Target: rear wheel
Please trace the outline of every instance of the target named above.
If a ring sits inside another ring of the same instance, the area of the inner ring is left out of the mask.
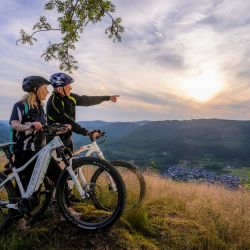
[[[12,183],[9,181],[6,183],[1,187],[0,188],[0,232],[3,232],[3,229],[6,229],[9,224],[14,212],[13,209],[7,208],[6,209],[5,204],[14,204],[15,198],[16,197],[17,197],[15,190]],[[4,174],[0,173],[0,183],[2,183],[6,178],[6,176]]]
[[[143,201],[145,197],[146,191],[146,185],[145,180],[142,174],[142,171],[132,164],[124,161],[111,161],[111,164],[118,170],[122,177],[124,181],[126,187],[127,195],[127,202],[129,206],[135,207],[140,205]]]
[[[79,228],[90,231],[96,231],[104,229],[111,226],[120,216],[123,210],[125,203],[125,190],[123,180],[119,174],[112,166],[112,165],[102,160],[90,157],[74,159],[72,166],[73,170],[78,173],[76,176],[87,196],[86,198],[80,197],[79,193],[74,184],[74,186],[72,191],[75,198],[72,202],[68,197],[68,183],[73,181],[72,180],[66,168],[58,180],[56,192],[58,203],[66,219]],[[98,182],[91,183],[93,174],[100,171],[104,173],[104,174],[98,178]],[[94,200],[99,200],[106,209],[100,209],[95,206]],[[81,181],[81,175],[83,175],[87,181],[87,185]],[[111,177],[113,185],[110,187],[110,182],[107,178],[107,176]]]
[[[127,208],[136,207],[140,205],[142,203],[145,196],[146,190],[146,186],[144,178],[140,170],[134,166],[134,165],[127,162],[121,161],[111,161],[111,163],[119,173],[121,175],[126,187],[126,204]],[[101,176],[105,174],[103,172],[100,168],[97,172],[95,172],[91,180],[91,183],[97,183],[101,177]],[[106,210],[105,206],[102,204],[101,200],[96,199],[99,197],[94,197],[94,203],[97,208]]]

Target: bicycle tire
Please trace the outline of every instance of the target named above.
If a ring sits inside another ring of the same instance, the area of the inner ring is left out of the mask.
[[[126,193],[124,184],[122,179],[120,175],[114,167],[109,163],[103,160],[91,157],[83,157],[74,159],[73,158],[72,167],[75,172],[79,167],[82,172],[87,171],[92,167],[95,169],[91,170],[94,174],[97,170],[94,168],[101,169],[102,172],[105,171],[111,176],[116,186],[116,191],[109,191],[108,188],[104,190],[106,195],[107,193],[112,195],[117,199],[113,202],[112,197],[111,196],[109,207],[110,205],[110,211],[112,207],[114,211],[104,212],[101,210],[96,210],[92,198],[98,194],[98,189],[95,183],[93,185],[90,181],[92,177],[92,172],[89,176],[89,184],[91,188],[90,192],[92,195],[88,199],[82,200],[76,205],[67,204],[68,199],[66,198],[68,180],[71,180],[70,176],[66,168],[59,177],[56,187],[56,191],[57,201],[60,208],[65,218],[71,223],[75,226],[84,230],[93,232],[103,230],[109,227],[115,223],[120,217],[123,211],[125,204],[125,199]],[[81,213],[81,217],[77,218],[72,212],[70,208],[74,208],[79,213]],[[99,220],[103,218],[102,222]],[[105,184],[104,182],[100,184]],[[106,201],[109,202],[109,199]]]
[[[16,193],[15,189],[11,181],[7,181],[1,189],[0,187],[0,202],[7,202],[6,198],[8,198],[8,203],[10,204],[14,204],[17,196]],[[11,220],[13,217],[14,211],[13,209],[0,207],[0,231],[1,233],[5,231],[5,230],[10,224]],[[6,181],[7,176],[1,173],[0,174],[0,182],[3,182],[5,179]]]
[[[129,170],[136,178],[138,183],[139,183],[139,189],[138,194],[134,195],[136,196],[136,201],[130,202],[126,201],[128,207],[131,204],[132,207],[136,207],[140,206],[143,202],[146,192],[146,185],[145,180],[141,172],[137,167],[130,163],[124,161],[118,160],[114,161],[109,162],[117,169],[118,169],[118,167]],[[106,210],[106,209],[94,196],[94,203],[97,208]],[[95,183],[101,173],[100,169],[98,172],[94,173],[94,174],[91,181],[93,183]],[[129,189],[126,184],[126,181],[125,184],[127,195],[127,199],[129,195]],[[121,176],[123,177],[122,173]]]
[[[111,161],[111,164],[115,167],[119,166],[120,167],[125,168],[129,170],[133,173],[134,173],[136,177],[138,180],[140,187],[139,196],[136,206],[137,206],[143,203],[146,193],[146,183],[143,175],[140,169],[139,169],[134,165],[130,163],[124,161],[118,160],[114,161]]]

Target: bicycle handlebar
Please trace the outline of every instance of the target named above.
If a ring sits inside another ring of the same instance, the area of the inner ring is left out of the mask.
[[[61,133],[65,133],[69,131],[69,128],[68,130],[67,125],[63,125],[58,123],[56,123],[51,126],[49,125],[43,125],[42,130],[49,135],[54,135],[54,136]],[[89,136],[91,141],[93,142],[93,135],[95,132],[99,133],[99,135],[96,139],[103,137],[105,137],[105,135],[106,133],[100,129],[96,129],[98,130],[94,130],[90,131],[90,135]]]
[[[60,133],[64,133],[68,131],[69,131],[67,127],[65,126],[67,125],[63,125],[61,124],[56,123],[51,126],[47,125],[43,125],[42,130],[43,128],[43,131],[49,135],[56,135]]]
[[[99,133],[99,135],[96,139],[103,137],[105,137],[105,132],[103,131],[100,130],[102,129],[97,129],[99,130],[94,130],[90,131],[91,133],[89,136],[91,141],[93,142],[93,137],[92,136],[95,132]]]

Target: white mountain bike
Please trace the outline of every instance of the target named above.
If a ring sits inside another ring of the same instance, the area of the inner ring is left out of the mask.
[[[122,177],[126,187],[127,193],[126,191],[126,196],[127,202],[126,200],[127,207],[136,207],[142,203],[145,196],[146,191],[146,187],[145,180],[140,169],[139,169],[131,163],[119,160],[109,162],[118,170]],[[106,160],[103,153],[100,148],[98,144],[101,144],[105,139],[105,133],[100,130],[93,130],[99,133],[100,137],[104,138],[104,140],[98,143],[90,138],[92,142],[91,144],[81,146],[78,150],[73,151],[73,155],[79,155],[83,152],[86,157],[91,156],[96,157],[99,159]],[[91,183],[96,183],[101,174],[103,174],[101,169],[100,169],[92,175]],[[102,203],[95,198],[95,207],[105,209]],[[112,188],[112,180],[109,176],[110,185]]]
[[[146,187],[145,180],[143,176],[141,171],[137,167],[130,163],[119,160],[114,161],[109,161],[118,171],[121,175],[126,187],[126,208],[136,207],[142,204],[146,191]],[[79,149],[72,152],[74,156],[78,155],[82,155],[86,157],[92,156],[102,160],[106,160],[103,153],[100,148],[98,144],[101,144],[105,140],[105,133],[100,130],[93,130],[99,133],[100,137],[104,139],[102,142],[93,141],[90,135],[92,143],[82,146]],[[105,180],[108,184],[110,190],[114,189],[113,179],[108,175],[103,170],[99,169],[93,172],[94,169],[88,169],[88,176],[92,176],[90,179],[90,183],[98,188],[99,182],[105,178]],[[50,187],[44,182],[44,190],[40,193],[43,198],[43,203],[41,203],[41,207],[34,212],[33,219],[39,219],[49,205],[50,195]],[[93,196],[92,201],[96,208],[105,210],[109,211],[109,208],[105,206],[105,195],[102,194],[102,191],[99,187],[99,195]],[[76,175],[84,182],[84,177],[81,173],[81,168],[77,168]],[[73,202],[78,200],[73,196],[69,194],[69,199]],[[62,161],[62,159],[54,154],[53,157],[58,162]],[[69,186],[71,186],[69,181]]]
[[[73,157],[69,151],[65,156],[65,148],[60,138],[57,133],[66,129],[60,125],[51,127],[47,126],[43,130],[48,134],[53,135],[54,139],[51,141],[25,164],[19,168],[15,168],[11,159],[9,148],[10,143],[0,145],[6,154],[10,161],[10,169],[8,175],[0,172],[0,231],[7,227],[13,219],[19,214],[32,218],[32,212],[39,204],[39,194],[41,186],[45,179],[52,153],[55,151],[65,164],[65,167],[58,180],[56,186],[56,194],[57,202],[65,218],[74,225],[84,230],[95,231],[104,229],[112,225],[120,216],[123,210],[125,203],[125,189],[123,181],[117,170],[113,168],[111,164],[103,160],[91,157]],[[26,191],[19,177],[19,173],[25,169],[31,162],[37,160]],[[71,202],[68,198],[68,183],[73,181],[73,193],[78,201]],[[101,172],[95,183],[91,182],[93,172]],[[96,200],[101,201],[106,210],[97,208],[95,204]],[[15,180],[21,195],[19,198],[13,184],[14,179]],[[112,179],[112,188],[110,188],[110,181],[107,182],[107,176]],[[76,211],[79,216],[72,212],[72,208]],[[103,198],[99,198],[100,194]]]
[[[145,196],[146,190],[146,186],[144,178],[141,171],[137,167],[130,163],[120,160],[115,161],[110,161],[111,165],[115,167],[118,171],[122,178],[125,184],[126,188],[126,208],[132,208],[137,207],[141,205]],[[107,174],[104,170],[100,168],[96,170],[93,168],[84,168],[85,175],[84,177],[82,173],[84,170],[79,167],[75,172],[76,176],[82,181],[80,182],[85,182],[85,177],[88,176],[89,180],[88,180],[91,185],[94,185],[96,190],[98,190],[98,195],[92,196],[92,201],[94,205],[97,209],[109,211],[110,209],[106,204],[106,197],[105,193],[108,192],[103,188],[99,187],[100,183],[105,181],[107,187],[109,187],[110,192],[115,191],[115,185],[110,175]],[[39,196],[41,201],[40,203],[33,212],[30,222],[33,222],[40,219],[47,208],[50,204],[53,189],[49,183],[49,179],[44,179],[44,183],[40,188]],[[100,159],[105,160],[105,157],[98,144],[101,144],[105,139],[105,133],[100,130],[95,130],[100,134],[100,138],[104,138],[102,142],[93,141],[90,136],[92,143],[82,146],[79,149],[72,152],[73,156],[77,156],[83,155],[83,157],[87,157],[91,156]],[[74,192],[69,192],[68,199],[73,202],[78,202],[78,198],[74,196]],[[58,162],[62,162],[62,158],[56,154],[53,154],[53,158]],[[68,181],[69,187],[75,184],[71,181]]]

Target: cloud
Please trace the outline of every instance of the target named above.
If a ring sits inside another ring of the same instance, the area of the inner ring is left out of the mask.
[[[71,75],[75,80],[73,87],[74,91],[81,94],[99,95],[120,94],[121,98],[117,104],[104,103],[98,106],[78,109],[77,120],[93,119],[118,120],[178,119],[215,117],[222,118],[250,118],[247,111],[250,101],[249,70],[250,62],[249,58],[250,22],[248,13],[250,2],[245,0],[234,1],[200,0],[202,1],[172,0],[140,0],[136,1],[128,0],[115,0],[116,10],[115,16],[122,16],[125,32],[122,36],[122,43],[112,43],[104,33],[104,29],[109,23],[109,19],[105,17],[104,22],[87,26],[74,52],[75,57],[79,64],[79,70]],[[0,22],[2,33],[0,40],[1,85],[8,86],[0,100],[0,108],[7,110],[5,105],[12,107],[14,99],[18,99],[22,94],[20,87],[21,81],[25,76],[33,74],[40,74],[48,78],[50,74],[58,71],[58,62],[45,63],[40,56],[48,44],[49,40],[54,41],[58,39],[58,33],[46,33],[38,35],[39,41],[32,47],[21,45],[16,47],[15,42],[18,37],[21,27],[29,31],[40,15],[44,13],[42,1],[14,0],[4,1],[0,7]],[[209,67],[216,71],[223,82],[223,90],[206,103],[197,103],[186,95],[182,87],[182,83],[202,73]],[[55,16],[53,12],[47,12],[50,20],[55,24]],[[9,117],[6,112],[1,112],[0,119],[5,119]],[[245,113],[240,115],[240,111]]]

